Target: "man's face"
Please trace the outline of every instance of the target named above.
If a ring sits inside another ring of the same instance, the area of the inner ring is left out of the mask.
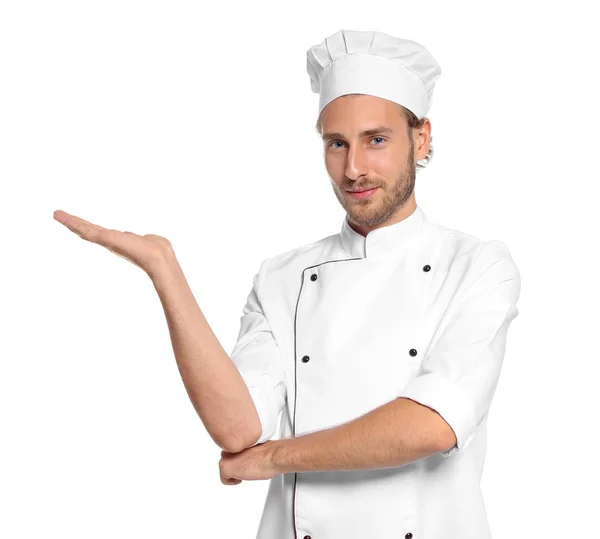
[[[416,170],[416,160],[425,158],[429,149],[429,138],[421,133],[409,134],[407,122],[396,103],[369,95],[345,95],[334,100],[325,107],[321,116],[325,164],[335,195],[347,213],[349,221],[366,230],[394,220],[394,215],[409,199],[413,198]],[[354,194],[349,191],[361,191],[372,187],[376,188],[370,193]],[[429,132],[429,123],[426,119],[425,126],[426,136]],[[415,153],[415,141],[419,150]],[[379,128],[385,129],[372,131]]]

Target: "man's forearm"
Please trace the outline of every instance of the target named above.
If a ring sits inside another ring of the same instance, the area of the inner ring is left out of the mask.
[[[213,440],[223,449],[230,451],[240,451],[250,443],[251,433],[256,433],[257,438],[260,434],[261,426],[253,401],[242,377],[231,359],[225,351],[210,327],[198,305],[174,254],[156,268],[150,276],[157,291],[164,310],[177,363],[186,390],[195,409]]]
[[[455,441],[454,434],[446,422],[433,410],[406,398],[399,398],[347,423],[293,438],[287,438],[273,441],[272,458],[275,469],[280,473],[338,470],[370,469],[396,467],[450,448]]]

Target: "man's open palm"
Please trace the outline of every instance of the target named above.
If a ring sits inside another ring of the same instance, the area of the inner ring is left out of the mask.
[[[105,228],[60,210],[55,210],[53,217],[83,239],[95,243],[104,247],[141,268],[148,273],[169,254],[173,252],[171,243],[164,237],[152,234],[140,235],[131,232]]]

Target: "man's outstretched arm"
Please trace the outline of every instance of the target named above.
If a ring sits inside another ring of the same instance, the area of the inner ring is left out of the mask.
[[[277,393],[278,401],[257,382],[246,383],[244,375],[224,350],[205,318],[197,303],[178,262],[171,244],[166,238],[153,234],[142,235],[103,227],[58,209],[52,216],[83,239],[100,245],[144,270],[151,279],[159,295],[165,314],[178,367],[186,389],[194,407],[212,438],[221,448],[231,451],[239,451],[255,442],[266,440],[274,429],[272,416],[276,414],[274,402],[278,404],[284,397],[280,388]],[[258,326],[259,337],[268,333],[259,322],[260,312],[255,315],[249,312],[253,304],[249,303],[245,309],[248,315],[241,320],[251,320],[242,325],[244,346],[249,346],[254,340],[263,345],[263,357],[274,348],[269,339],[254,338],[253,326]],[[253,368],[257,371],[255,378],[262,378],[261,365],[255,365],[244,356],[253,354],[241,354],[238,345],[236,359],[237,363],[244,361],[246,370]],[[264,392],[269,395],[259,400],[263,403],[258,410],[254,403]],[[276,385],[265,375],[270,385],[263,381],[263,386]],[[268,430],[261,425],[263,421],[267,424]]]

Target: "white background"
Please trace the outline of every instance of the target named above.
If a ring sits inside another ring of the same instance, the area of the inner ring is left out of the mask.
[[[169,237],[202,311],[228,353],[233,349],[245,300],[261,260],[339,231],[344,214],[329,184],[315,123],[318,95],[311,93],[305,51],[339,29],[376,30],[421,42],[442,68],[429,115],[436,156],[417,177],[417,201],[431,221],[483,238],[505,240],[522,274],[520,313],[511,326],[503,371],[489,418],[488,450],[482,485],[494,539],[600,537],[598,516],[598,300],[598,145],[597,22],[586,9],[593,2],[289,2],[75,1],[34,2],[3,1],[0,10],[0,214],[2,237],[0,292],[0,538],[254,538],[268,487],[267,480],[224,486],[217,471],[220,454],[189,401],[177,369],[162,308],[150,279],[138,267],[81,238],[52,218],[58,208],[106,227]]]

